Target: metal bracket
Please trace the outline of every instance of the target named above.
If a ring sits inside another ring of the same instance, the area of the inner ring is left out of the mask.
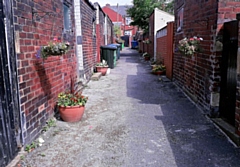
[[[203,19],[199,20],[201,19],[195,20],[192,22],[197,23],[204,26],[204,25],[207,26],[208,29],[209,21],[210,21],[208,16],[207,18],[206,16],[206,19]]]
[[[52,16],[52,17],[56,15],[52,12],[40,11],[41,12],[37,11],[35,11],[32,7],[32,21],[35,22],[36,20],[40,20],[46,16]]]

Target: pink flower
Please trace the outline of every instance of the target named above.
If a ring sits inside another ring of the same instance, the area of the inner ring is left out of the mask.
[[[52,40],[57,41],[57,38],[56,37]]]

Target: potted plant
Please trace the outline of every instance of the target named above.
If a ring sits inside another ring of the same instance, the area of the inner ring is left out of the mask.
[[[104,59],[101,63],[97,63],[96,66],[96,70],[97,72],[101,72],[101,73],[103,76],[107,74],[106,73],[108,69],[108,65]]]
[[[58,106],[60,115],[63,120],[67,122],[76,122],[81,120],[83,114],[85,109],[85,105],[88,99],[88,98],[82,95],[81,92],[77,93],[73,93],[69,91],[70,92],[63,92],[58,95],[57,106]]]
[[[166,70],[166,67],[162,64],[158,65],[154,65],[152,66],[153,68],[152,69],[152,73],[156,75],[160,75],[165,74]]]
[[[146,52],[144,53],[142,54],[144,55],[142,55],[145,60],[148,61],[150,60],[150,55]]]
[[[58,40],[55,37],[54,40],[49,42],[47,45],[41,46],[36,55],[37,58],[41,58],[45,59],[50,56],[59,56],[65,54],[69,50],[70,46],[69,42],[62,42]]]

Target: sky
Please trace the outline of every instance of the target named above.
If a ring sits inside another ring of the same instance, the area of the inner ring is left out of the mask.
[[[103,7],[107,4],[109,4],[113,6],[117,6],[117,4],[120,5],[132,5],[132,1],[134,0],[91,0],[89,1],[93,3],[98,2],[99,3],[101,7]]]

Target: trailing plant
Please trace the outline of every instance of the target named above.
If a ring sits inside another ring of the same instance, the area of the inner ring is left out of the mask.
[[[108,65],[106,61],[104,60],[102,60],[102,62],[96,64],[96,67],[108,67]]]
[[[45,59],[50,56],[59,56],[65,54],[69,50],[70,46],[69,42],[62,42],[58,40],[55,37],[54,40],[49,42],[47,45],[41,46],[39,50],[37,52],[36,56],[37,58],[41,58]]]
[[[201,52],[202,50],[201,46],[200,45],[200,41],[204,40],[201,38],[199,38],[195,36],[191,38],[185,38],[179,41],[178,50],[185,55],[191,55],[195,53],[196,52]]]

